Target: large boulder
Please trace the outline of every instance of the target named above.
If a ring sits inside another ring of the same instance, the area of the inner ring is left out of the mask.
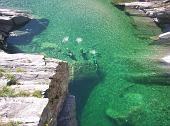
[[[14,30],[16,30],[23,26],[31,20],[31,17],[29,15],[24,12],[15,10],[7,9],[0,9],[0,35],[2,36],[0,40],[0,44],[2,45],[6,45],[5,41],[11,31],[12,32]]]
[[[42,55],[22,54],[23,53],[15,54],[8,54],[0,51],[0,60],[1,58],[0,67],[0,124],[7,124],[11,122],[15,123],[19,122],[21,126],[46,126],[44,125],[52,126],[57,125],[57,119],[63,106],[67,109],[63,111],[71,114],[66,116],[72,119],[71,123],[68,119],[66,123],[70,124],[74,121],[76,124],[76,120],[73,112],[75,111],[75,100],[74,96],[67,97],[70,99],[65,100],[68,93],[68,83],[69,75],[68,66],[67,62],[62,61],[55,59],[50,58],[46,58]],[[8,84],[9,81],[15,81],[15,83]],[[64,118],[65,114],[59,117]],[[66,105],[64,105],[64,101],[66,101]]]
[[[14,23],[16,27],[22,26],[29,22],[30,20],[30,18],[26,16],[14,16],[16,17],[12,18],[12,20]]]
[[[1,23],[0,27],[1,31],[8,32],[10,32],[15,29],[24,25],[30,21],[31,19],[30,15],[26,14],[25,13],[25,12],[18,11],[9,9],[0,9],[0,25]]]

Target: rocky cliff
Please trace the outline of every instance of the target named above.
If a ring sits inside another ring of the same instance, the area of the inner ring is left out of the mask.
[[[14,30],[18,29],[23,26],[31,20],[31,16],[26,13],[26,12],[19,10],[4,9],[0,9],[0,45],[4,45],[2,46],[6,45],[6,40],[9,35],[10,32]]]
[[[161,27],[163,34],[153,37],[160,42],[169,43],[170,41],[170,0],[155,0],[157,1],[149,0],[143,0],[143,2],[130,2],[114,4],[113,2],[113,4],[120,9],[124,10],[127,14],[136,18],[137,16],[139,17],[143,17],[142,21],[143,20],[145,20],[147,22],[156,22],[154,23]]]
[[[69,117],[71,121],[75,121],[74,124],[76,124],[75,113],[74,115],[75,105],[75,100],[74,96],[68,96],[68,81],[69,75],[68,66],[67,62],[55,59],[50,58],[46,58],[42,55],[20,54],[7,54],[3,52],[0,52],[0,112],[0,125],[13,124],[23,126],[46,126],[44,125],[53,126],[66,126],[62,124],[62,123],[69,120],[62,116],[58,117],[60,112],[60,115],[66,115],[63,113],[72,113]],[[57,118],[62,118],[63,120],[60,119],[60,125],[57,124]],[[61,112],[62,108],[68,111]],[[64,105],[64,101],[69,104]],[[68,126],[72,125],[67,125]]]

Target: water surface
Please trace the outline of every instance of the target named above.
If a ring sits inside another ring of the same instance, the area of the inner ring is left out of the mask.
[[[32,34],[17,38],[13,37],[9,38],[8,42],[24,52],[33,53],[41,53],[51,57],[62,59],[67,61],[71,64],[78,64],[86,68],[80,70],[77,75],[87,73],[83,76],[71,81],[70,88],[70,92],[76,96],[77,106],[77,115],[81,126],[152,126],[150,125],[158,126],[167,124],[170,124],[164,110],[168,110],[170,94],[168,92],[168,87],[163,81],[157,82],[156,78],[160,72],[159,68],[153,59],[158,55],[160,48],[155,45],[148,45],[152,42],[146,37],[154,35],[159,32],[159,29],[151,28],[148,26],[138,28],[133,26],[133,20],[122,12],[110,4],[111,0],[56,0],[6,0],[0,0],[1,5],[0,6],[30,10],[39,20],[35,20],[29,27],[29,23],[24,30],[33,31]],[[81,50],[86,51],[87,56],[86,58],[82,56]],[[75,55],[74,58],[67,55],[70,50]],[[162,104],[158,104],[163,98],[164,100]],[[163,118],[160,118],[160,112]],[[167,78],[159,78],[163,80]],[[166,84],[170,84],[168,80]],[[143,37],[138,37],[142,35]]]

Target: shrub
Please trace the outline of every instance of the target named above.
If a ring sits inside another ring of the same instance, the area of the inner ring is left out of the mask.
[[[33,92],[32,96],[39,98],[42,98],[42,92],[38,90],[37,90]]]

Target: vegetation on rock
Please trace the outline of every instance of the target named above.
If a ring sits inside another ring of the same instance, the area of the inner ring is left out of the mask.
[[[35,91],[34,91],[32,95],[33,97],[42,98],[42,96],[43,96],[41,91],[37,90]]]

